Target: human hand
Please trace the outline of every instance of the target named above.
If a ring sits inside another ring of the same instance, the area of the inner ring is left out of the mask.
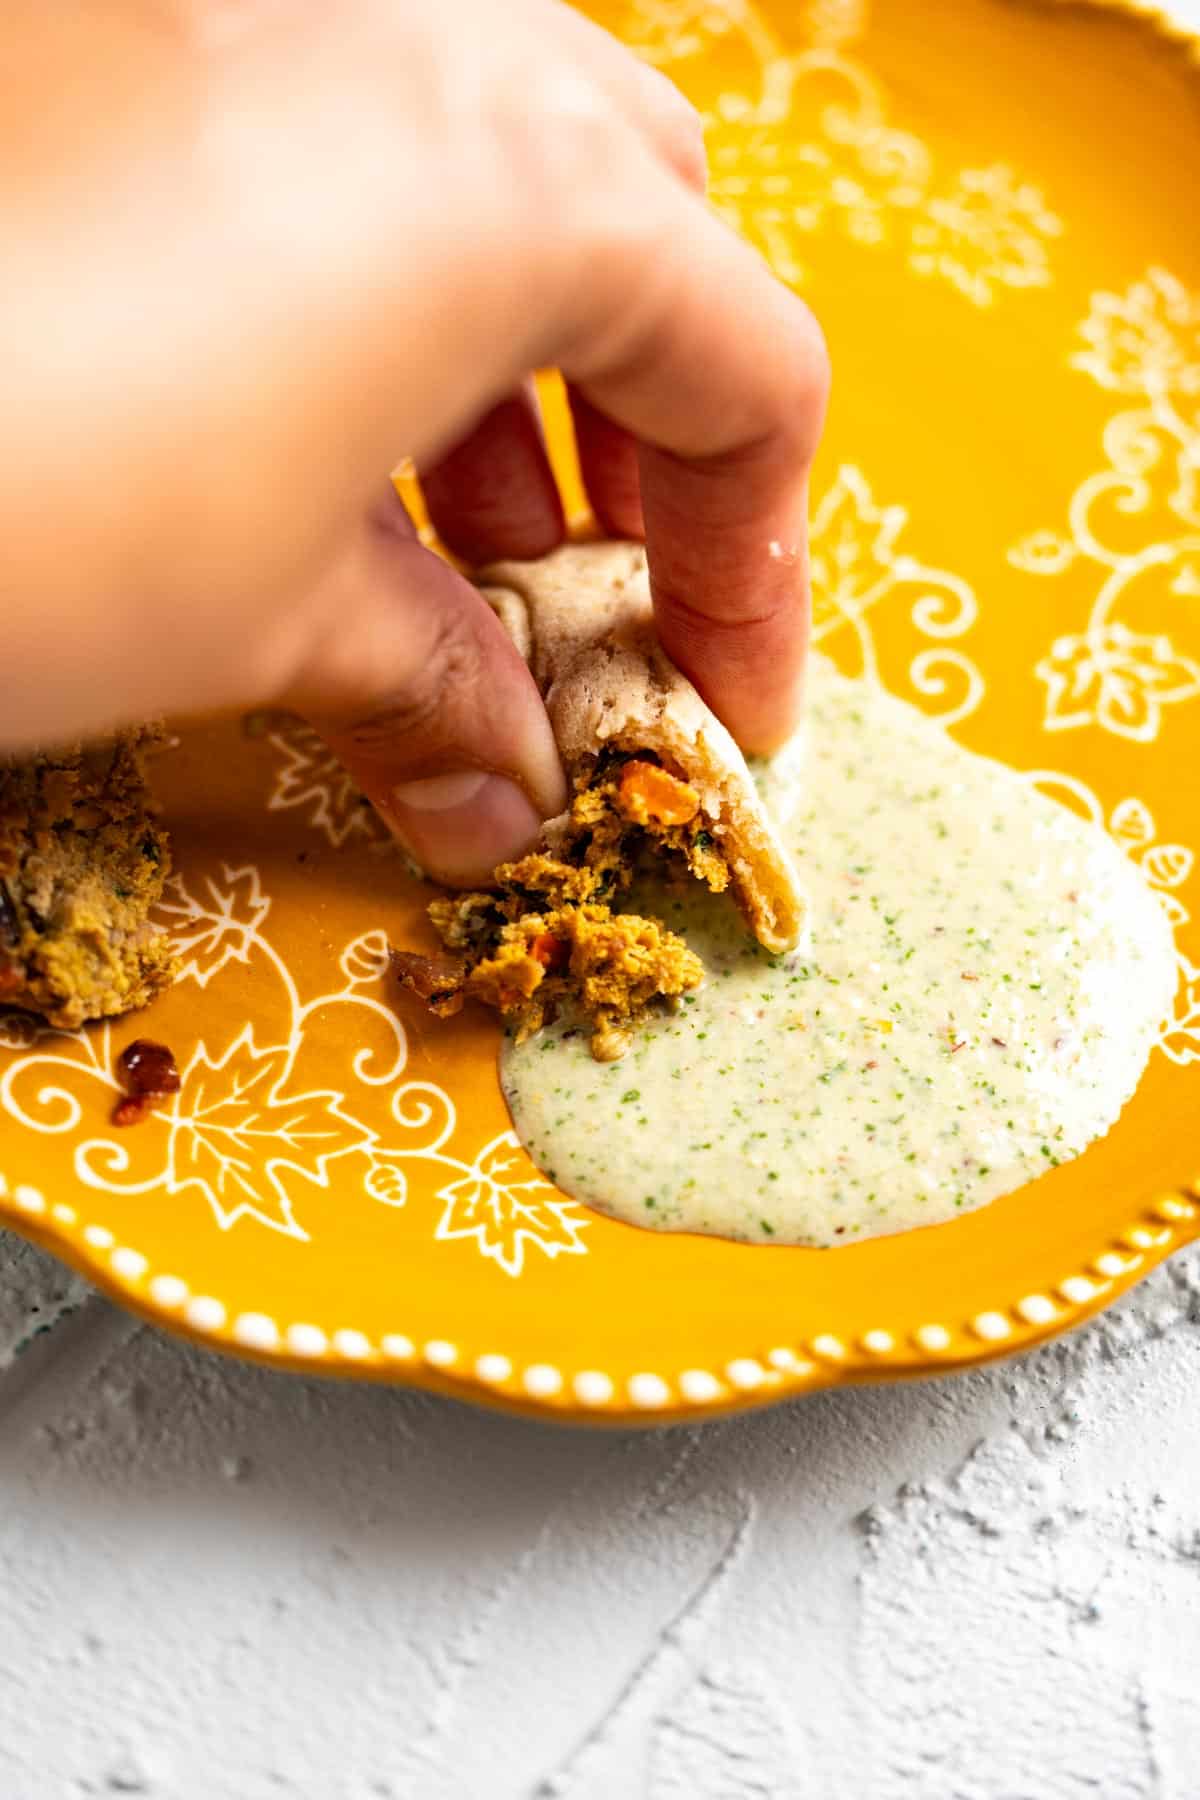
[[[795,723],[806,632],[805,486],[827,391],[824,347],[809,313],[702,204],[703,152],[696,117],[666,80],[555,0],[477,0],[344,0],[334,9],[309,0],[122,0],[72,16],[17,0],[0,137],[0,199],[13,272],[0,295],[0,343],[21,348],[4,367],[11,456],[0,477],[7,645],[0,747],[17,748],[158,713],[280,703],[312,718],[413,853],[443,879],[470,883],[525,846],[565,793],[550,728],[525,666],[471,584],[421,545],[385,478],[403,451],[415,457],[442,537],[470,560],[543,554],[561,539],[564,523],[525,389],[529,370],[556,362],[568,378],[588,495],[605,530],[646,537],[661,640],[746,747],[769,748]]]

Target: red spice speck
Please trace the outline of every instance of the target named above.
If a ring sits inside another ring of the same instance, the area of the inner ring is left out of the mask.
[[[967,1045],[965,1040],[961,1040],[956,1043],[952,1044],[950,1050],[950,1054],[956,1054]]]
[[[136,1096],[159,1098],[180,1091],[181,1082],[173,1054],[168,1047],[152,1040],[136,1039],[127,1046],[118,1059],[117,1068],[129,1092]]]
[[[991,1042],[994,1046],[1002,1048],[1007,1048],[1007,1041],[997,1037],[992,1037]]]
[[[152,1107],[165,1098],[180,1091],[181,1081],[173,1053],[168,1047],[152,1040],[136,1039],[128,1045],[117,1059],[117,1074],[126,1090],[126,1097],[119,1101],[114,1110],[112,1121],[115,1126],[123,1127],[141,1122]]]
[[[961,979],[968,982],[977,982],[980,978],[976,973],[962,972]]]
[[[124,1127],[141,1122],[146,1116],[148,1109],[147,1101],[141,1097],[126,1096],[115,1106],[111,1121],[115,1126]]]

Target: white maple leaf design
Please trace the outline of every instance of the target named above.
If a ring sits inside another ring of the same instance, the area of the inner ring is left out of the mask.
[[[166,1187],[172,1194],[193,1186],[202,1192],[222,1230],[229,1230],[244,1216],[285,1235],[306,1240],[307,1234],[295,1217],[287,1177],[299,1178],[322,1187],[329,1187],[329,1163],[337,1157],[370,1147],[376,1135],[341,1107],[342,1095],[330,1090],[288,1093],[289,1059],[286,1045],[257,1046],[251,1024],[216,1058],[200,1043],[182,1074],[181,1090],[163,1116],[170,1131]]]
[[[307,824],[324,834],[335,849],[352,837],[381,840],[385,835],[384,827],[350,775],[315,731],[299,720],[270,735],[268,741],[284,758],[267,805],[269,811],[304,809]]]
[[[222,863],[220,881],[209,875],[200,879],[194,892],[180,872],[169,877],[155,915],[171,934],[181,965],[181,979],[192,978],[202,989],[232,960],[246,963],[272,905],[261,889],[259,871],[252,865],[234,868]]]
[[[1148,743],[1158,737],[1162,707],[1200,696],[1200,665],[1177,653],[1166,635],[1139,636],[1120,623],[1112,623],[1076,636],[1059,638],[1034,671],[1047,687],[1046,730],[1057,731],[1095,724],[1130,741]]]
[[[532,1173],[514,1133],[510,1131],[496,1137],[480,1151],[470,1169],[457,1180],[444,1186],[436,1196],[445,1206],[434,1236],[439,1240],[476,1239],[481,1254],[514,1278],[523,1272],[526,1247],[533,1246],[552,1260],[560,1255],[587,1253],[579,1235],[590,1223],[573,1203],[560,1197],[549,1183]]]
[[[814,512],[810,535],[810,561],[813,596],[813,637],[818,641],[844,619],[858,617],[885,593],[897,570],[896,542],[908,519],[905,509],[899,505],[877,506],[867,479],[856,466],[843,464]]]

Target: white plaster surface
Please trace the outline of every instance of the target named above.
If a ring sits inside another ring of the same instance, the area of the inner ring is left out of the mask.
[[[139,1794],[167,1800],[535,1800],[1084,1800],[1192,1800],[1200,1785],[1200,1253],[1178,1256],[1113,1313],[1070,1340],[974,1376],[808,1399],[760,1416],[690,1429],[609,1435],[536,1427],[402,1392],[283,1377],[183,1347],[90,1298],[0,1374],[0,1800]],[[0,1238],[0,1346],[27,1335],[80,1293],[43,1258]]]

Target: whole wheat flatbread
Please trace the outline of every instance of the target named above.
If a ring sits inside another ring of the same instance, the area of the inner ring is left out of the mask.
[[[568,774],[605,747],[656,752],[694,786],[729,867],[734,894],[758,941],[775,953],[795,947],[805,923],[806,903],[792,864],[765,813],[740,749],[683,674],[671,663],[657,642],[644,548],[624,541],[567,545],[537,562],[502,562],[480,571],[476,580],[536,677]],[[545,827],[546,843],[553,847],[567,825],[565,814]]]

